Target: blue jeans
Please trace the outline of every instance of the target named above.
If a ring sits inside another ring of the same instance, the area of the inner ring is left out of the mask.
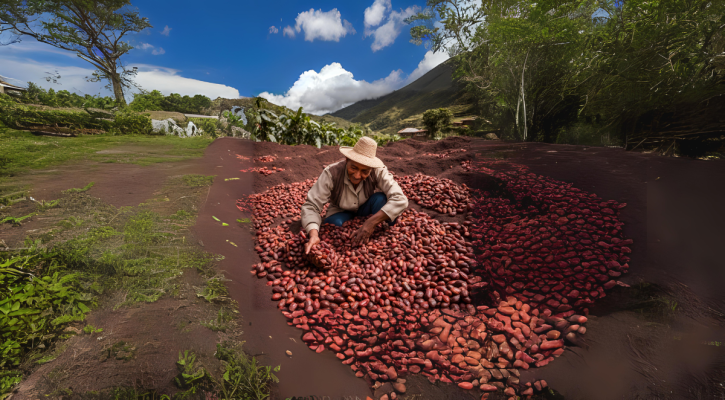
[[[381,192],[377,192],[368,198],[366,202],[361,205],[356,212],[348,211],[344,211],[337,213],[325,218],[324,223],[329,223],[338,226],[342,226],[344,222],[348,221],[357,216],[367,216],[377,214],[387,202],[387,198],[385,194]],[[387,221],[389,225],[394,225],[395,221]]]

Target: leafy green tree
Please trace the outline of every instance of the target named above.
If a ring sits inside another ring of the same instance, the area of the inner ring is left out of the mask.
[[[423,122],[428,131],[428,136],[431,138],[437,138],[442,131],[450,126],[453,115],[449,109],[445,108],[440,108],[436,109],[430,109],[424,112],[423,117]]]
[[[556,141],[559,134],[575,124],[587,123],[601,131],[610,130],[624,133],[645,115],[664,115],[678,104],[701,104],[725,92],[725,3],[708,0],[635,0],[623,2],[616,0],[485,0],[476,3],[464,0],[429,0],[425,11],[410,18],[412,42],[454,55],[458,66],[457,75],[467,82],[470,90],[475,94],[482,113],[510,137],[526,140]]]
[[[3,0],[0,4],[0,31],[10,31],[18,35],[31,37],[42,43],[48,44],[61,49],[75,52],[79,57],[93,65],[96,69],[89,81],[108,81],[118,105],[125,105],[124,88],[134,87],[133,77],[137,74],[137,69],[126,69],[120,58],[134,48],[128,42],[123,40],[126,35],[152,27],[146,18],[141,17],[138,12],[132,9],[129,0]]]
[[[164,96],[159,90],[152,90],[154,91],[134,94],[134,99],[129,106],[133,111],[171,111],[183,113],[200,114],[205,108],[209,108],[212,104],[211,98],[198,94],[192,97],[186,95],[182,97],[181,94],[173,93],[168,96]]]

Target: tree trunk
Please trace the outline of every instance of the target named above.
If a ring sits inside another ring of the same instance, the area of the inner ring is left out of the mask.
[[[117,106],[125,106],[126,104],[120,77],[117,73],[112,73],[114,74],[109,74],[111,81]]]

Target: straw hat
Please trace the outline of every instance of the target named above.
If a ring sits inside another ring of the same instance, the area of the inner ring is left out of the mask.
[[[340,152],[351,160],[366,166],[373,168],[380,168],[384,167],[384,163],[376,156],[377,143],[371,138],[367,137],[361,137],[355,145],[354,147],[344,146],[340,146]]]

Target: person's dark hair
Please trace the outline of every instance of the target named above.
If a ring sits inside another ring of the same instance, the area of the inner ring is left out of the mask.
[[[347,174],[347,162],[350,160],[346,158],[331,166],[330,170],[334,183],[330,198],[333,205],[339,206],[339,205],[344,188],[345,177]],[[363,189],[368,199],[374,193],[377,186],[377,179],[375,173],[375,168],[373,168],[369,176],[362,181]]]

